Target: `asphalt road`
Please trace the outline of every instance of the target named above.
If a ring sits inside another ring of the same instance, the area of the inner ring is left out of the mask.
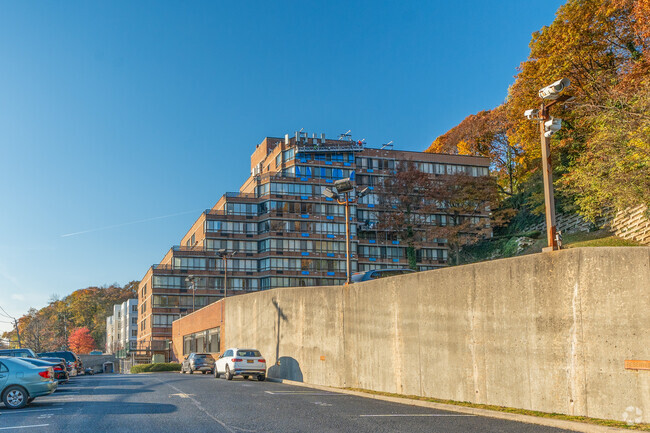
[[[236,378],[232,381],[216,379],[209,375],[182,375],[175,372],[137,375],[101,375],[72,378],[69,384],[63,385],[52,395],[34,400],[30,406],[21,410],[9,410],[0,404],[0,433],[9,432],[113,433],[126,432],[146,433],[263,432],[379,432],[510,433],[557,433],[567,431],[554,428],[436,410],[270,382],[261,382]]]

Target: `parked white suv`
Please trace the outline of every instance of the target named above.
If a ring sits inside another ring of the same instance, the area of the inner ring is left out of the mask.
[[[215,378],[219,378],[222,373],[227,380],[232,380],[233,376],[240,375],[246,380],[251,376],[256,376],[259,381],[264,381],[266,376],[266,362],[259,351],[254,349],[229,348],[215,362],[214,374]]]

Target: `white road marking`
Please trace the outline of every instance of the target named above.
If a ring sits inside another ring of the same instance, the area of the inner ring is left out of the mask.
[[[194,396],[194,394],[190,394],[182,393],[183,392],[175,394],[170,394],[169,397],[171,398],[173,396],[177,396],[181,398],[190,398],[190,396]]]
[[[49,424],[41,424],[39,425],[31,425],[23,426],[5,427],[0,427],[0,431],[1,430],[18,429],[25,428],[42,427],[49,426]]]
[[[57,410],[61,410],[64,408],[54,408],[50,409],[37,409],[23,410],[16,412],[17,411],[9,412],[2,412],[3,415],[24,414],[34,412],[52,411]]]
[[[466,414],[371,414],[367,415],[358,415],[361,417],[473,417],[476,415]]]
[[[299,391],[264,391],[267,393],[273,395],[295,395],[318,396],[345,396],[345,394],[330,393],[324,392]]]
[[[71,398],[57,398],[55,399],[47,399],[47,403],[68,402],[70,402],[74,400]]]
[[[156,377],[155,379],[161,383],[166,385],[182,394],[188,395],[189,398],[196,407],[207,416],[220,425],[230,433],[236,433],[233,429],[229,427],[222,421],[217,418],[209,411],[204,408],[203,407],[200,402],[193,398],[187,394],[183,393],[182,390]]]

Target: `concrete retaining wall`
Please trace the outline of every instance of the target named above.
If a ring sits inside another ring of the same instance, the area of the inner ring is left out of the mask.
[[[275,289],[226,299],[227,346],[248,346],[260,349],[267,358],[270,376],[329,386],[357,388],[619,420],[629,407],[641,409],[644,423],[650,421],[650,370],[624,370],[625,359],[650,360],[650,247],[629,248],[586,248],[493,261],[378,280],[349,286]]]
[[[106,362],[112,362],[114,366],[114,372],[117,372],[119,369],[119,364],[118,360],[115,355],[109,355],[103,354],[101,355],[78,355],[81,360],[83,364],[84,368],[91,368],[95,371],[103,371],[103,364]]]

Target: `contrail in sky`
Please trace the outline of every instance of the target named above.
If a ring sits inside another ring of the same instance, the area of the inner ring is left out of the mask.
[[[160,216],[129,222],[108,226],[76,232],[61,235],[61,237],[67,237],[84,234],[117,228],[135,224],[143,223],[161,219],[163,219],[183,215],[198,212],[204,209],[198,209],[200,210],[195,210],[177,213],[168,215]]]

